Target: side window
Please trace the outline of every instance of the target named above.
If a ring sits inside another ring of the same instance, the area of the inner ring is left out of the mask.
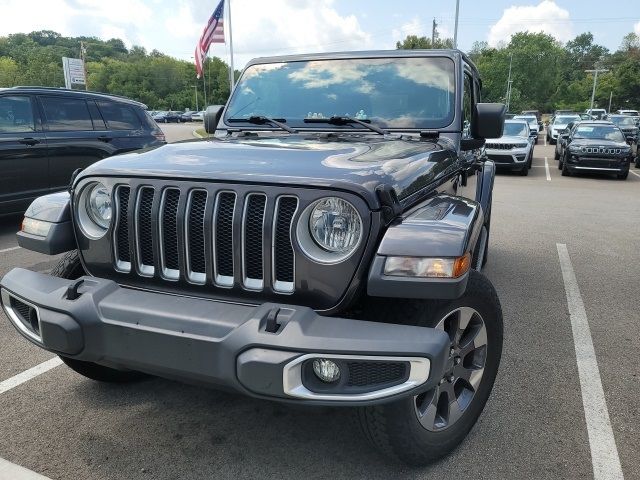
[[[43,107],[49,131],[80,131],[93,130],[93,126],[87,105],[84,99],[69,98],[61,97],[41,97]]]
[[[98,102],[98,104],[103,117],[107,124],[107,127],[111,130],[135,130],[141,128],[141,123],[138,117],[132,107],[127,105],[113,102],[104,102]]]
[[[472,95],[473,84],[472,80],[469,74],[465,73],[464,76],[463,107],[463,138],[471,138],[471,124],[473,108],[473,93]]]
[[[0,98],[0,133],[31,132],[35,131],[35,125],[33,115],[33,111],[31,98],[27,96],[4,96]]]

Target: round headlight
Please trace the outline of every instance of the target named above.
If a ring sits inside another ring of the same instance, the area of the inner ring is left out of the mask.
[[[296,229],[298,243],[302,251],[310,258],[318,263],[331,264],[341,262],[353,254],[360,244],[363,236],[363,221],[357,209],[348,201],[338,197],[324,197],[307,206],[300,216]]]
[[[112,199],[109,191],[102,183],[96,183],[90,190],[87,196],[87,211],[91,219],[99,226],[105,229],[109,227],[112,215]]]
[[[97,182],[92,182],[81,190],[77,203],[77,218],[78,224],[84,235],[92,239],[96,240],[104,236],[111,222],[113,209],[111,193],[104,184]]]

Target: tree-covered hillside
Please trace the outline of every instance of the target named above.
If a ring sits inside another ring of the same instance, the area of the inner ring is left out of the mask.
[[[597,106],[608,108],[610,96],[612,109],[640,109],[640,39],[634,32],[625,36],[618,51],[612,53],[605,47],[595,44],[592,33],[584,33],[563,45],[547,34],[522,32],[513,35],[509,43],[495,48],[488,46],[486,42],[476,42],[469,54],[480,71],[483,82],[483,100],[490,102],[505,102],[509,65],[512,58],[512,88],[510,110],[516,112],[526,109],[537,109],[544,112],[550,112],[556,109],[571,109],[582,111],[590,106],[593,83],[593,75],[584,71],[597,68],[610,70],[599,74],[595,100]],[[410,36],[397,44],[398,48],[430,48],[430,38]],[[438,46],[447,46],[450,39],[443,39]]]
[[[53,31],[40,31],[27,34],[14,34],[0,38],[0,87],[23,85],[64,86],[62,63],[63,56],[76,58],[80,56],[80,42],[85,43],[89,89],[123,95],[143,102],[153,109],[196,109],[194,84],[198,86],[198,107],[203,107],[203,79],[197,80],[193,63],[169,57],[155,50],[149,52],[137,45],[128,50],[120,39],[113,39],[105,41],[91,37],[65,37]],[[206,61],[205,67],[207,104],[224,104],[229,93],[228,76],[228,66],[217,57]]]

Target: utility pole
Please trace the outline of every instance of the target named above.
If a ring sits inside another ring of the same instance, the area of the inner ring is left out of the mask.
[[[509,110],[511,94],[512,79],[511,81],[512,64],[513,54],[510,54],[510,60],[508,77],[507,86],[507,90],[505,98],[506,102],[506,107],[507,113]]]
[[[599,72],[607,72],[610,70],[606,69],[600,69],[596,67],[595,69],[585,70],[586,73],[594,73],[594,80],[592,93],[590,106],[590,110],[593,110],[597,81]]]
[[[434,17],[432,25],[432,30],[431,47],[432,49],[435,48],[435,44],[436,34],[437,25],[435,17]]]
[[[453,45],[454,49],[457,48],[458,25],[459,11],[459,0],[456,0],[455,21],[454,34],[454,38]]]
[[[87,76],[86,59],[86,47],[83,41],[81,41],[80,44],[80,56],[83,63],[83,67],[85,80],[85,90],[88,90],[88,80]]]
[[[612,92],[611,90],[610,95],[609,104],[607,112],[610,113],[611,113],[612,96]]]

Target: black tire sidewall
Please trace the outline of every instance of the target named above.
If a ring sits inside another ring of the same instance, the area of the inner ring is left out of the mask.
[[[378,411],[372,414],[385,418],[386,433],[393,456],[409,464],[424,465],[448,453],[461,443],[477,421],[490,395],[499,367],[502,349],[503,337],[502,310],[495,291],[488,280],[479,272],[471,270],[468,288],[464,295],[458,299],[443,303],[418,324],[427,327],[435,326],[444,316],[457,308],[465,306],[471,307],[478,311],[483,318],[487,329],[488,351],[483,378],[470,406],[456,423],[445,430],[438,432],[428,431],[421,425],[415,411],[415,401],[413,396],[391,403],[367,408]]]

